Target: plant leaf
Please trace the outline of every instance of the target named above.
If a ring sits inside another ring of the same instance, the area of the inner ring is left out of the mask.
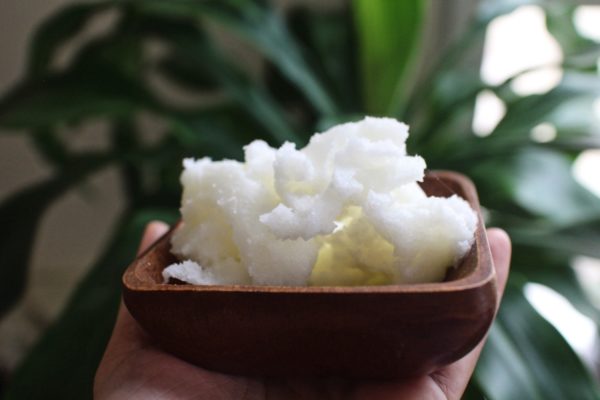
[[[260,139],[277,144],[270,135],[264,131],[262,125],[240,107],[236,105],[226,105],[206,109],[201,112],[174,116],[175,125],[179,125],[186,132],[180,131],[182,144],[187,149],[192,149],[191,155],[196,157],[200,155],[209,156],[216,159],[221,159],[225,158],[241,160],[243,156],[243,147],[253,140]]]
[[[514,195],[515,200],[522,206],[533,212],[559,224],[570,224],[587,220],[596,216],[600,215],[600,203],[599,199],[576,182],[571,173],[571,163],[559,153],[537,149],[532,149],[526,152],[518,152],[510,171],[514,173],[515,178]]]
[[[531,374],[527,362],[512,342],[500,323],[495,322],[490,330],[486,343],[479,360],[474,375],[474,379],[485,393],[487,398],[496,400],[524,398],[531,399],[542,399],[538,383]]]
[[[598,244],[600,241],[600,219],[590,220],[590,221],[562,228],[556,228],[522,227],[511,228],[509,233],[515,240],[524,245],[529,245],[544,249],[559,251],[571,255],[583,255],[595,258],[600,258],[600,248]]]
[[[521,98],[508,104],[506,113],[502,120],[497,125],[492,134],[496,137],[503,135],[518,135],[528,137],[532,128],[543,122],[549,122],[553,112],[566,102],[569,98],[573,98],[582,95],[573,91],[566,91],[559,87],[543,95],[533,95]]]
[[[555,227],[564,227],[584,222],[596,218],[600,215],[600,202],[597,197],[578,184],[574,179],[571,173],[571,162],[566,156],[555,151],[538,147],[522,147],[510,154],[501,156],[497,155],[495,159],[489,159],[469,168],[468,172],[478,183],[484,204],[497,210],[501,210],[508,204],[512,203],[535,216],[544,218]]]
[[[544,399],[565,399],[569,398],[586,399],[598,399],[600,395],[598,386],[580,360],[565,340],[556,329],[536,312],[523,295],[521,285],[516,285],[513,280],[507,287],[502,306],[498,315],[498,323],[506,333],[517,351],[526,363],[528,369]],[[500,374],[505,371],[496,370],[496,374]]]
[[[577,279],[575,272],[571,266],[571,255],[551,248],[543,248],[532,246],[526,246],[517,244],[513,248],[514,256],[512,260],[512,267],[517,269],[528,281],[542,284],[555,290],[562,295],[579,311],[591,319],[598,325],[600,325],[600,311],[592,304],[583,291]]]
[[[152,0],[134,3],[144,12],[162,15],[181,16],[207,18],[218,23],[234,32],[242,39],[251,42],[266,57],[282,71],[306,96],[325,115],[335,114],[337,110],[335,105],[320,83],[309,68],[297,43],[293,40],[281,18],[273,9],[252,1],[226,0],[197,2],[188,0],[175,2],[168,2]]]
[[[203,32],[195,27],[184,26],[178,27],[169,23],[157,35],[172,45],[175,57],[185,57],[196,64],[201,64],[203,69],[210,72],[216,81],[220,83],[222,87],[241,107],[254,117],[257,122],[265,127],[272,140],[277,143],[288,141],[302,143],[301,137],[296,133],[285,117],[285,113],[278,104],[261,85],[252,81],[240,70],[227,61],[216,48],[208,43]]]
[[[25,286],[27,272],[39,221],[44,212],[52,203],[56,199],[70,187],[74,186],[88,175],[105,165],[108,161],[108,157],[88,155],[76,160],[71,160],[65,173],[60,174],[48,180],[29,187],[7,198],[0,206],[0,225],[2,229],[0,237],[0,317],[4,315],[22,294]]]
[[[19,85],[8,93],[4,98],[0,99],[0,126],[10,129],[45,128],[59,123],[75,121],[92,117],[108,117],[117,118],[129,115],[146,102],[144,96],[140,94],[141,89],[112,71],[102,70],[94,71],[73,71],[67,74],[60,74],[38,80],[28,81]]]
[[[307,7],[298,6],[288,12],[286,21],[292,36],[301,46],[307,63],[324,87],[326,91],[331,94],[341,113],[364,113],[360,99],[360,86],[358,76],[358,61],[354,28],[352,23],[351,10],[347,7],[331,10],[314,10]],[[316,119],[337,119],[338,115],[320,115],[319,111],[293,82],[288,79],[274,64],[269,62],[264,75],[270,90],[281,103],[293,109],[307,110],[309,123],[312,127]]]
[[[44,21],[36,30],[30,44],[27,70],[30,77],[39,77],[48,72],[53,58],[58,49],[67,41],[80,32],[95,15],[113,5],[113,2],[104,2],[85,3],[69,5],[61,9],[56,13]]]
[[[575,13],[577,6],[570,4],[555,3],[550,7],[545,7],[546,26],[549,32],[559,43],[564,53],[568,56],[572,54],[581,53],[594,48],[599,47],[597,43],[589,39],[582,37],[578,32],[575,26]]]
[[[0,100],[0,126],[19,129],[26,128],[41,128],[92,117],[119,118],[129,116],[138,109],[162,110],[161,105],[146,88],[139,73],[142,66],[141,47],[142,41],[130,14],[126,14],[113,32],[102,37],[90,41],[80,48],[74,56],[69,68],[60,72],[50,73],[26,80],[18,85]]]
[[[213,90],[218,88],[217,82],[212,78],[210,73],[203,64],[193,62],[190,58],[180,57],[170,57],[160,61],[156,69],[167,78],[180,86],[189,90],[195,90],[200,91]]]
[[[104,254],[81,282],[58,319],[35,346],[15,373],[7,389],[5,399],[81,399],[90,398],[95,372],[111,332],[119,302],[121,287],[120,277],[125,267],[134,259],[137,246],[144,228],[149,221],[158,219],[173,222],[177,217],[173,210],[141,210],[125,214]]]
[[[366,109],[369,114],[384,115],[397,114],[402,100],[402,93],[406,94],[408,83],[407,77],[412,65],[421,31],[422,20],[424,13],[424,3],[418,0],[386,1],[354,0],[353,5],[355,24],[357,32],[362,74],[362,83]]]
[[[50,204],[63,189],[63,184],[54,180],[29,187],[25,191],[14,194],[2,203],[0,210],[0,223],[3,228],[0,237],[0,286],[0,318],[16,303],[24,291],[28,265],[30,261],[37,226],[41,216]]]
[[[468,146],[457,141],[466,139],[474,142],[473,132],[469,128],[465,129],[464,118],[470,126],[475,100],[479,93],[485,90],[492,91],[507,104],[506,114],[495,128],[493,134],[482,140],[477,139],[483,146],[502,146],[507,144],[512,147],[531,141],[530,135],[532,128],[541,123],[549,123],[557,129],[556,142],[567,144],[593,140],[599,136],[600,124],[593,111],[593,104],[600,91],[600,84],[595,73],[585,73],[570,65],[570,60],[566,60],[561,66],[564,73],[561,81],[557,87],[544,94],[536,94],[523,97],[515,94],[510,87],[511,83],[529,70],[520,72],[498,85],[491,86],[486,84],[478,77],[460,70],[440,71],[436,76],[437,82],[428,89],[430,100],[425,108],[428,114],[413,126],[412,140],[417,146],[417,150],[425,149],[430,151],[441,146],[440,141],[451,146],[454,139],[457,150],[463,155],[470,156],[481,151],[481,146],[474,144]],[[582,64],[596,66],[597,54],[591,64]]]
[[[476,380],[472,377],[461,399],[462,400],[485,400],[485,396],[480,386]]]
[[[47,162],[51,165],[61,168],[68,161],[69,153],[64,143],[59,138],[55,131],[49,128],[43,128],[31,132],[32,143],[43,158]]]

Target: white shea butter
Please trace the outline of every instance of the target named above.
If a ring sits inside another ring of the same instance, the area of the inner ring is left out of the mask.
[[[408,136],[408,126],[393,119],[367,117],[361,121],[339,125],[312,137],[308,145],[298,151],[291,142],[276,149],[257,139],[245,147],[245,162],[184,159],[182,176],[183,192],[181,210],[183,223],[172,238],[172,252],[183,262],[169,266],[163,272],[164,281],[174,278],[193,284],[208,285],[252,284],[257,285],[363,285],[432,282],[442,280],[448,267],[453,265],[471,248],[478,217],[465,200],[457,196],[447,198],[427,197],[417,183],[423,179],[426,163],[420,156],[407,156],[405,143]]]

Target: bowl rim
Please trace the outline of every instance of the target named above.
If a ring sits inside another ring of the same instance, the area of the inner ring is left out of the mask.
[[[461,188],[464,194],[463,198],[467,201],[476,213],[478,218],[473,247],[469,252],[476,251],[478,259],[476,268],[469,274],[461,278],[450,281],[427,283],[361,286],[294,286],[272,285],[187,285],[150,282],[142,277],[141,267],[149,254],[168,241],[179,223],[176,224],[129,265],[122,276],[122,282],[124,289],[132,291],[180,292],[243,293],[298,294],[387,294],[418,294],[452,292],[463,291],[480,287],[495,279],[495,270],[493,266],[488,240],[475,187],[471,180],[463,174],[452,171],[443,171],[427,171],[427,177],[440,180],[444,179],[456,182]]]

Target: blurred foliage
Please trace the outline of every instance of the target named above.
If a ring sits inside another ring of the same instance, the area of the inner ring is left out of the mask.
[[[63,312],[14,373],[4,398],[90,398],[94,372],[110,332],[118,302],[122,270],[133,257],[142,226],[151,219],[176,220],[180,191],[178,180],[183,156],[240,157],[242,145],[260,137],[275,146],[287,140],[303,145],[311,134],[339,122],[359,119],[364,114],[392,116],[411,124],[410,151],[423,155],[432,169],[454,169],[474,179],[492,225],[501,226],[511,234],[515,245],[512,272],[504,303],[465,397],[499,399],[600,399],[598,385],[563,337],[530,306],[523,294],[524,284],[537,281],[565,295],[578,309],[598,324],[600,315],[584,295],[569,264],[575,255],[600,256],[600,202],[574,180],[570,171],[575,157],[584,149],[600,146],[600,136],[590,105],[600,92],[597,67],[599,45],[581,37],[573,26],[573,6],[565,3],[528,0],[483,1],[466,32],[439,58],[439,62],[415,85],[429,3],[355,0],[340,8],[317,12],[299,5],[284,15],[266,1],[234,0],[121,1],[89,2],[66,6],[41,24],[32,38],[25,77],[0,99],[0,126],[6,134],[26,135],[52,170],[52,176],[7,198],[0,206],[0,315],[5,314],[23,294],[33,241],[41,217],[55,200],[110,165],[119,169],[127,206],[105,252],[78,287]],[[536,4],[544,9],[548,29],[564,49],[563,78],[557,87],[542,95],[520,96],[510,88],[514,77],[493,87],[463,67],[466,56],[480,45],[491,20],[526,4]],[[478,137],[469,129],[476,97],[483,90],[492,91],[507,104],[507,112],[490,136]],[[61,131],[97,120],[109,121],[109,147],[99,152],[83,152],[72,149]],[[65,62],[60,52],[96,18],[110,14],[114,20],[108,32],[86,39]],[[259,74],[222,43],[222,35],[238,38],[262,60]],[[160,120],[166,128],[158,141],[148,143],[136,122],[144,114]],[[551,122],[557,129],[557,138],[546,144],[531,140],[530,130],[541,122]],[[184,105],[169,100],[156,82],[165,82],[199,98]]]

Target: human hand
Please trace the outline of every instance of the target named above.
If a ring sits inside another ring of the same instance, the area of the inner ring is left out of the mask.
[[[112,399],[264,399],[366,399],[370,400],[401,399],[460,399],[471,376],[483,347],[484,341],[463,358],[426,376],[391,382],[290,379],[283,380],[259,379],[224,374],[199,368],[166,353],[155,345],[129,313],[125,307],[121,304],[114,330],[96,374],[94,386],[94,398],[99,400]],[[511,253],[510,239],[503,230],[491,228],[487,232],[497,276],[498,297],[501,298],[507,280]],[[140,245],[140,253],[166,232],[169,226],[160,222],[152,222],[146,229]]]

